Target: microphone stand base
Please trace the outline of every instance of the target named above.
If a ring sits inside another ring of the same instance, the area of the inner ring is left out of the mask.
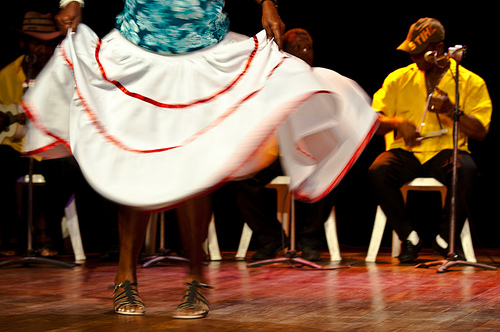
[[[443,273],[448,271],[448,269],[454,266],[470,266],[480,268],[487,270],[497,270],[497,267],[492,266],[485,264],[465,261],[461,260],[445,259],[444,260],[434,261],[432,262],[422,263],[415,266],[417,268],[427,268],[433,266],[439,266],[436,273]]]
[[[270,259],[259,261],[253,263],[247,264],[247,267],[257,267],[279,263],[287,263],[291,265],[295,264],[299,264],[310,267],[310,268],[318,270],[322,270],[326,269],[321,266],[310,261],[304,259],[297,256],[295,251],[289,250],[285,255],[285,257],[280,258]],[[327,268],[328,270],[344,268],[348,268],[351,266],[340,266],[332,268]]]
[[[64,262],[42,257],[39,257],[35,255],[28,254],[26,256],[18,258],[8,260],[0,263],[0,267],[8,266],[18,264],[25,266],[32,264],[43,264],[50,265],[63,268],[73,268],[79,264],[70,263]]]
[[[142,264],[142,268],[146,268],[154,266],[164,261],[188,262],[189,262],[189,259],[182,257],[178,256],[170,255],[171,251],[168,249],[160,249],[158,254],[147,258],[145,259],[146,261]]]

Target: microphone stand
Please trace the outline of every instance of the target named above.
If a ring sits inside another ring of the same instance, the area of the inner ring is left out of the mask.
[[[264,260],[258,261],[253,263],[247,264],[247,267],[257,267],[279,263],[287,263],[292,267],[296,264],[298,264],[309,267],[313,270],[330,270],[346,268],[350,268],[350,265],[344,265],[326,268],[308,260],[298,257],[295,248],[295,238],[296,240],[295,231],[295,201],[292,194],[291,198],[290,217],[288,218],[290,222],[290,249],[286,251],[284,257]]]
[[[470,266],[482,268],[488,270],[497,270],[496,267],[480,263],[470,262],[458,259],[458,255],[455,248],[456,236],[456,201],[458,176],[457,172],[458,154],[458,142],[459,120],[460,115],[459,106],[459,65],[463,55],[456,52],[457,56],[455,58],[456,62],[455,85],[456,98],[455,103],[455,107],[453,119],[453,151],[452,174],[451,188],[450,205],[450,218],[449,253],[447,259],[431,262],[423,263],[416,266],[418,268],[427,268],[431,266],[441,265],[437,270],[438,273],[447,272],[450,267],[457,266]],[[458,45],[454,47],[461,49],[465,52],[465,47]]]
[[[164,261],[172,261],[185,262],[189,262],[189,260],[183,257],[170,255],[171,251],[165,248],[165,212],[161,211],[160,214],[160,248],[158,254],[148,257],[144,263],[142,264],[142,268],[146,268],[154,266]],[[157,218],[154,219],[149,222],[157,222]]]
[[[29,158],[28,188],[28,205],[27,210],[28,214],[27,217],[28,221],[27,226],[27,251],[25,256],[18,258],[5,261],[0,263],[0,267],[8,266],[9,265],[20,264],[24,266],[31,264],[47,264],[63,268],[73,268],[76,264],[69,263],[65,262],[42,257],[40,257],[38,252],[33,249],[33,188],[34,184],[33,181],[34,161],[32,155]]]
[[[48,258],[40,257],[38,252],[33,249],[33,196],[34,198],[33,189],[34,184],[33,182],[34,164],[34,160],[32,156],[29,156],[28,186],[27,229],[27,253],[22,257],[5,261],[0,263],[0,267],[2,267],[19,263],[24,266],[27,266],[32,263],[35,264],[47,264],[64,268],[73,268],[76,264],[53,260]],[[29,87],[34,85],[33,65],[36,61],[36,56],[34,62],[29,56],[25,56],[28,63],[27,78],[26,87],[23,83],[24,93]]]

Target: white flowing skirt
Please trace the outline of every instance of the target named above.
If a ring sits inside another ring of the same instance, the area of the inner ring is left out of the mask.
[[[212,190],[227,181],[249,176],[263,166],[258,154],[277,134],[284,171],[291,177],[291,188],[297,198],[307,201],[315,201],[326,195],[343,177],[371,138],[377,125],[377,117],[365,92],[354,82],[330,70],[310,67],[302,61],[278,50],[274,42],[267,40],[264,31],[251,38],[230,32],[220,43],[202,50],[180,55],[163,55],[147,51],[130,43],[115,30],[101,40],[87,26],[80,24],[77,33],[68,35],[25,96],[23,106],[30,120],[25,149],[28,154],[51,158],[73,154],[90,184],[102,195],[121,204],[148,209],[158,209],[175,206],[185,200]]]

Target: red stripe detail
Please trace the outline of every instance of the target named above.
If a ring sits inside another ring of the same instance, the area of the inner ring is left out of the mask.
[[[353,165],[359,157],[366,147],[375,133],[379,125],[379,121],[377,120],[372,127],[367,135],[357,149],[349,161],[344,168],[334,180],[327,188],[323,193],[316,197],[311,199],[311,198],[305,195],[294,192],[299,190],[301,189],[295,189],[293,194],[297,199],[313,203],[325,197],[333,188],[337,186]]]
[[[166,151],[184,146],[192,142],[219,124],[239,109],[243,103],[250,99],[263,89],[261,88],[252,92],[238,102],[231,108],[208,125],[197,132],[177,146],[166,147],[157,149],[145,150],[134,149],[125,145],[115,137],[108,133],[104,125],[86,101],[77,84],[76,88],[76,92],[84,110],[98,133],[102,135],[106,140],[121,149],[127,151],[137,153],[157,153]],[[212,96],[213,97],[203,99],[203,103],[214,98],[218,95],[229,90],[248,70],[257,50],[258,45],[258,41],[256,37],[254,37],[255,47],[248,60],[244,70],[232,84],[217,94]],[[283,57],[279,63],[270,71],[266,78],[269,79],[282,64],[287,57]],[[72,64],[63,51],[62,54],[69,66],[73,69],[73,65]],[[104,79],[110,82],[106,77],[101,65],[99,62],[99,66]],[[96,50],[96,57],[98,57],[98,50],[100,47],[100,39],[99,44]],[[201,100],[188,105],[199,104]],[[155,106],[164,107],[168,106],[161,106],[154,104]],[[117,84],[121,85],[118,81]]]
[[[45,147],[37,149],[37,150],[24,153],[26,155],[32,155],[49,150],[60,144],[64,146],[69,151],[71,151],[70,145],[64,140],[51,132],[45,127],[41,123],[41,121],[37,120],[36,112],[34,106],[29,107],[27,103],[21,101],[21,105],[24,110],[26,115],[31,123],[33,123],[35,127],[41,131],[45,134],[55,139],[56,141]]]
[[[262,141],[260,145],[255,148],[253,152],[249,154],[245,161],[243,162],[237,167],[232,171],[230,173],[223,182],[231,181],[233,179],[233,175],[239,171],[243,167],[251,160],[256,156],[259,151],[261,147],[265,145],[275,132],[275,130],[269,130],[267,135]],[[331,92],[323,90],[319,90],[314,92],[302,99],[296,105],[301,105],[318,94],[330,94]],[[299,107],[290,108],[290,111],[284,112],[282,117],[280,121],[275,121],[274,124],[273,129],[277,129],[288,117],[289,113],[294,111]],[[274,67],[277,68],[278,66]]]
[[[101,39],[98,39],[95,52],[95,56],[99,69],[104,80],[116,86],[120,90],[127,95],[162,108],[175,108],[177,109],[190,107],[199,104],[207,102],[227,92],[246,74],[258,50],[259,43],[257,37],[254,35],[254,48],[248,58],[244,69],[232,82],[218,92],[211,96],[199,99],[186,104],[169,104],[160,102],[153,99],[137,93],[129,91],[128,89],[119,82],[115,80],[111,80],[107,77],[106,72],[99,58],[99,54],[102,43]]]
[[[60,48],[60,54],[65,61],[68,65],[73,73],[74,73],[74,67],[72,63],[66,55],[66,53],[64,49],[65,48]]]
[[[49,131],[38,119],[37,113],[34,105],[23,102],[20,103],[30,121],[34,126],[45,134],[55,139],[55,142],[40,148],[28,152],[24,152],[23,155],[27,156],[31,156],[36,155],[54,148],[59,145],[63,145],[71,153],[71,148],[69,143],[58,136]],[[73,72],[73,65],[66,56],[64,49],[62,48],[63,47],[59,48],[61,56],[64,58]]]
[[[35,150],[32,150],[28,152],[23,152],[23,156],[33,156],[38,155],[42,153],[52,149],[61,144],[66,146],[65,147],[67,148],[65,142],[63,141],[56,141],[52,143],[43,147],[39,148]],[[70,151],[69,148],[68,151]]]
[[[269,79],[274,73],[283,63],[287,58],[288,57],[283,57],[279,63],[272,69],[266,78],[267,79]]]
[[[262,88],[252,92],[245,97],[240,101],[235,104],[235,105],[222,115],[220,116],[209,125],[199,131],[194,135],[184,141],[180,146],[185,145],[193,141],[211,129],[215,127],[241,107],[242,104],[250,99],[263,89]],[[285,59],[285,56],[270,72],[265,79],[269,79],[274,73],[282,64]]]
[[[164,148],[145,150],[134,149],[127,146],[106,131],[105,126],[100,121],[83,98],[78,88],[76,90],[79,98],[81,101],[83,108],[89,117],[91,122],[96,129],[106,140],[123,150],[136,153],[155,153],[162,152],[182,147],[194,141],[213,128],[214,128],[240,108],[242,104],[257,94],[261,89],[258,90],[251,93],[237,103],[224,114],[220,116],[213,122],[197,132],[178,145]]]

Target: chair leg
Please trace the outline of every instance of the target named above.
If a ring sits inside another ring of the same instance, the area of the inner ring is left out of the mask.
[[[145,241],[144,245],[145,249],[145,254],[148,255],[154,255],[157,251],[156,245],[157,245],[156,241],[157,227],[158,213],[151,213],[146,233]]]
[[[238,260],[244,260],[246,256],[253,232],[251,228],[249,227],[247,223],[245,223],[243,227],[243,228],[238,248],[235,258]]]
[[[392,251],[392,257],[398,257],[400,253],[401,249],[401,242],[396,232],[393,229],[392,236],[392,248],[391,253]]]
[[[381,243],[387,219],[382,209],[378,205],[375,218],[373,230],[369,246],[367,255],[365,259],[366,262],[375,262]]]
[[[471,262],[477,262],[474,251],[472,240],[469,223],[468,219],[466,219],[460,236],[461,240],[462,246],[466,260],[466,261]]]
[[[65,208],[65,215],[67,219],[67,225],[76,261],[82,261],[86,260],[86,258],[83,247],[80,231],[74,196],[73,195]]]
[[[205,250],[209,252],[207,252],[210,256],[210,260],[213,261],[217,261],[222,260],[218,243],[217,235],[214,221],[214,217],[212,213],[212,217],[210,223],[209,222],[208,236],[207,240],[205,242],[208,250]]]
[[[341,261],[342,259],[340,253],[340,251],[338,239],[336,225],[336,218],[335,207],[333,207],[331,212],[327,220],[324,225],[326,238],[330,254],[330,261]]]

